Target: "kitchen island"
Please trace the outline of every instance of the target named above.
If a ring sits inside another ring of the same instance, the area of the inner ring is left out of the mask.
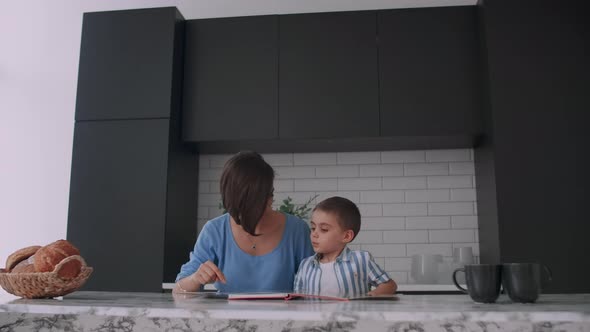
[[[84,292],[74,292],[64,298],[27,300],[18,298],[4,293],[0,294],[0,331],[266,331],[329,331],[458,332],[476,331],[489,332],[515,331],[548,332],[552,331],[577,332],[590,332],[590,294],[542,295],[536,304],[512,304],[506,295],[501,295],[496,304],[476,304],[466,295],[400,295],[397,301],[378,300],[341,302],[337,301],[294,300],[288,301],[276,300],[232,301],[221,299],[211,299],[190,295],[173,296],[169,293]]]

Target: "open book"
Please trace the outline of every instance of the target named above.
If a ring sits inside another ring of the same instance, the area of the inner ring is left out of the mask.
[[[230,293],[227,298],[230,300],[281,300],[304,299],[330,300],[335,301],[365,300],[396,300],[399,298],[395,295],[380,295],[370,296],[368,295],[356,297],[346,297],[326,296],[297,293]]]

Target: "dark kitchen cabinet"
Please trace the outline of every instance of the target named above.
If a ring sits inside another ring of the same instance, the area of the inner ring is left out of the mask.
[[[485,263],[534,262],[545,264],[553,270],[552,282],[543,281],[543,291],[550,293],[590,293],[590,266],[588,262],[590,225],[587,215],[590,161],[587,157],[589,135],[587,115],[590,104],[588,89],[590,81],[590,64],[588,57],[589,24],[585,3],[580,1],[525,0],[521,1],[484,1],[479,3],[483,33],[487,55],[488,79],[485,140],[474,152],[477,187],[481,261]]]
[[[86,261],[96,270],[85,286],[94,290],[109,290],[132,291],[151,289],[162,282],[164,245],[163,236],[165,229],[169,119],[152,119],[151,120],[78,122],[75,127],[69,205],[68,239],[79,246]],[[131,284],[126,276],[134,276]]]
[[[184,113],[183,122],[185,139],[192,141],[236,140],[245,139],[273,139],[278,137],[278,52],[278,16],[259,16],[230,18],[191,20],[186,22],[186,43],[183,105]]]
[[[379,69],[380,113],[380,128],[382,136],[427,136],[474,135],[480,133],[481,89],[481,65],[476,10],[475,6],[445,7],[387,10],[378,12]]]
[[[318,138],[371,137],[379,135],[378,77],[376,39],[376,20],[374,11],[286,15],[279,16],[279,135],[281,139]]]
[[[164,8],[84,13],[80,56],[75,120],[155,118],[170,117],[170,106],[172,98],[173,75],[171,70],[175,55],[175,39],[180,37],[178,31],[183,22],[181,15],[174,7]]]
[[[163,282],[173,282],[181,264],[185,262],[196,238],[196,205],[198,185],[198,158],[193,148],[180,140],[180,111],[183,62],[184,25],[182,17],[175,7],[91,13],[84,14],[81,56],[72,159],[67,239],[78,246],[87,263],[96,269],[83,290],[161,292]]]

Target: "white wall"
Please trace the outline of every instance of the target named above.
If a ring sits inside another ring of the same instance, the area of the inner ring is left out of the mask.
[[[67,215],[78,63],[83,12],[165,6],[177,6],[186,19],[271,14],[393,8],[457,5],[473,5],[477,0],[365,0],[361,1],[323,0],[283,0],[279,1],[263,0],[246,1],[234,0],[219,0],[215,1],[199,0],[169,1],[161,0],[139,1],[100,0],[72,1],[19,0],[0,2],[0,240],[0,267],[11,252],[24,246],[35,244],[45,244],[66,236]]]

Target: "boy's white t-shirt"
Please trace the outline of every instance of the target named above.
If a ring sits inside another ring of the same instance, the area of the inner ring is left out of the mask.
[[[321,272],[320,287],[320,295],[327,296],[340,296],[340,292],[334,269],[334,265],[335,261],[325,263],[320,263]]]

